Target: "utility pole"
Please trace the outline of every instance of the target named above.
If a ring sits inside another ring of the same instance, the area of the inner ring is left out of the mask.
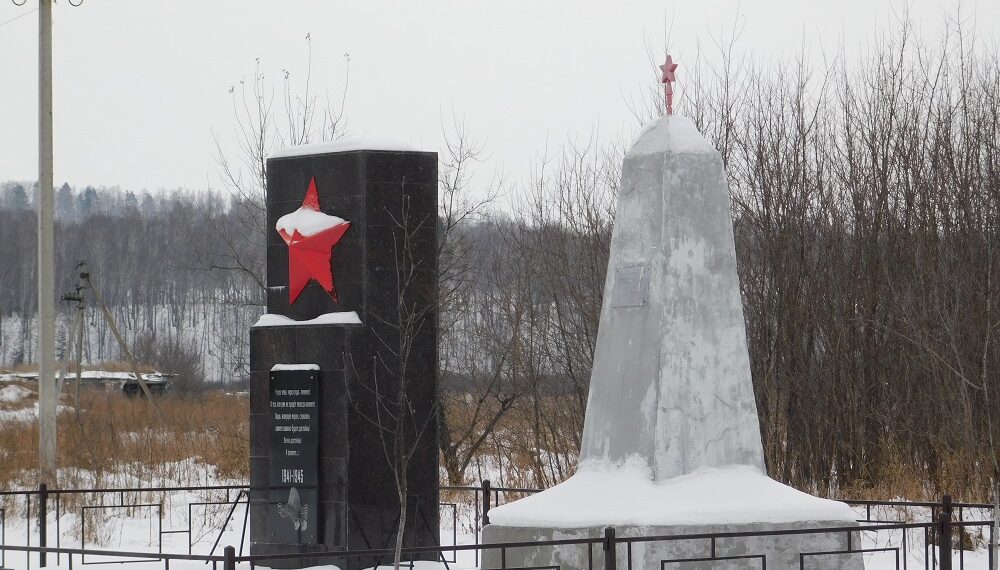
[[[39,482],[57,487],[57,403],[58,397],[55,373],[55,304],[54,235],[53,145],[52,74],[52,0],[39,0],[39,183],[38,216],[38,325],[39,387]]]

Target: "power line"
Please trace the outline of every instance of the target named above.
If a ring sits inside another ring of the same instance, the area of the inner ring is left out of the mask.
[[[21,18],[31,14],[38,11],[38,7],[27,12],[21,14],[15,17],[0,23],[0,27],[15,21]]]

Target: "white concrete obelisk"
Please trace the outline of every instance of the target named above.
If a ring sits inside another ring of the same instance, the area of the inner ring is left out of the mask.
[[[728,184],[722,158],[689,119],[668,115],[648,125],[625,156],[578,469],[576,474],[557,486],[490,511],[491,524],[483,529],[483,543],[537,542],[555,539],[600,537],[610,525],[621,536],[705,535],[723,533],[766,533],[711,542],[703,539],[639,542],[615,551],[619,566],[642,570],[658,570],[683,559],[690,569],[715,570],[722,556],[737,564],[756,564],[765,556],[767,569],[797,569],[802,553],[814,553],[826,569],[861,570],[864,564],[858,552],[844,552],[857,543],[855,513],[844,503],[813,497],[767,477],[752,382],[738,276]],[[494,549],[484,553],[484,566],[591,568],[591,552],[574,544],[509,548],[500,556]],[[845,529],[840,531],[792,535],[766,534],[779,529]]]
[[[657,481],[690,473],[698,468],[749,464],[764,473],[765,468],[749,361],[732,226],[730,196],[721,157],[687,118],[668,115],[643,132],[626,157],[612,241],[580,459],[584,463],[602,459],[618,463],[633,455],[646,459]]]

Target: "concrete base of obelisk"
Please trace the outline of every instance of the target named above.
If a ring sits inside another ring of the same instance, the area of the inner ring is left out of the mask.
[[[747,568],[775,570],[815,568],[863,570],[862,554],[845,552],[861,546],[855,511],[843,503],[811,496],[767,477],[753,466],[700,469],[691,474],[655,482],[648,467],[638,460],[619,465],[588,462],[569,480],[540,493],[492,509],[489,514],[491,522],[483,531],[483,544],[517,543],[604,537],[606,527],[614,527],[619,542],[616,551],[619,569],[644,570]],[[603,568],[603,554],[600,543],[588,545],[529,546],[484,551],[484,569],[551,567],[582,570]],[[788,534],[779,531],[806,531],[810,529],[840,529]],[[749,536],[705,536],[746,532]]]
[[[864,570],[862,554],[844,552],[860,546],[860,533],[856,531],[791,534],[719,538],[700,538],[619,542],[616,548],[616,564],[619,569],[644,570],[668,570],[676,568],[690,570],[751,569],[783,570],[821,568],[831,570]],[[562,570],[604,570],[604,559],[601,543],[589,546],[585,545],[535,546],[528,548],[488,549],[483,552],[483,569],[552,567]],[[616,538],[719,534],[724,533],[763,533],[771,531],[840,528],[858,524],[839,521],[810,521],[798,523],[723,524],[680,526],[615,526]],[[533,528],[490,525],[483,529],[483,544],[545,541],[604,537],[605,527],[571,528]]]

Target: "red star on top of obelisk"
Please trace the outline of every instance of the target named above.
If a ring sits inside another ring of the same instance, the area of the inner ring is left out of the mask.
[[[289,262],[289,294],[290,304],[294,303],[311,278],[314,279],[337,301],[331,264],[332,248],[339,241],[350,226],[350,222],[338,217],[321,212],[315,179],[312,178],[302,204],[297,210],[278,219],[275,228],[288,246]]]
[[[665,94],[666,114],[672,115],[672,104],[673,94],[672,83],[676,80],[675,71],[679,64],[674,63],[671,55],[667,54],[665,63],[659,66],[662,72],[661,82],[664,83]]]

